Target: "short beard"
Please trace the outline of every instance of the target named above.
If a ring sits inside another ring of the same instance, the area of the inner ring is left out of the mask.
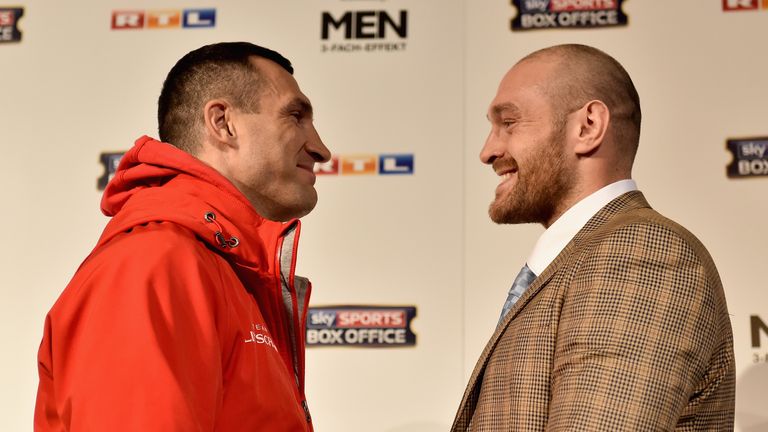
[[[517,180],[512,189],[503,195],[498,194],[489,207],[489,216],[495,223],[502,224],[540,223],[547,226],[559,210],[565,198],[572,189],[572,172],[568,169],[564,152],[565,142],[565,133],[564,124],[561,124],[541,147],[541,152],[524,161],[522,166],[518,165]]]

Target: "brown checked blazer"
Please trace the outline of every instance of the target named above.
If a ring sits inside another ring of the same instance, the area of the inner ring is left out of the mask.
[[[732,331],[723,290],[715,265],[703,245],[690,232],[651,209],[639,190],[619,196],[594,215],[550,265],[539,275],[492,335],[473,371],[451,431],[733,431],[735,382]]]

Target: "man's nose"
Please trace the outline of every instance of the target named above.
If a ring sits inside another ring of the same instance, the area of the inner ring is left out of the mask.
[[[311,155],[315,162],[326,162],[330,160],[331,156],[331,152],[325,145],[319,135],[317,131],[313,126],[310,134],[310,138],[307,143],[306,148],[307,152]]]
[[[503,156],[504,152],[504,145],[494,127],[492,128],[487,137],[479,156],[481,161],[485,164],[490,165],[497,159]]]

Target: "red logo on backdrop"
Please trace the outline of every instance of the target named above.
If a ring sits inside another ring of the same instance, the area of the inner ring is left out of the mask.
[[[407,320],[406,312],[403,310],[383,310],[379,311],[361,310],[341,310],[337,312],[337,328],[376,328],[380,327],[391,328],[405,328]]]
[[[726,11],[751,10],[755,10],[759,8],[759,0],[723,0],[723,10]]]
[[[314,168],[314,172],[319,175],[339,175],[339,160],[338,156],[333,156],[328,162],[315,164]]]
[[[143,11],[113,11],[112,15],[111,28],[114,29],[140,29],[144,27],[144,20],[145,16]]]

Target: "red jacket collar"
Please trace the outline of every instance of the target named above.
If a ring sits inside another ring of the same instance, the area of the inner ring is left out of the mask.
[[[267,220],[257,213],[242,193],[227,179],[214,169],[193,156],[171,145],[143,136],[137,140],[133,148],[124,155],[114,177],[107,186],[101,201],[102,213],[113,217],[99,241],[99,245],[107,242],[116,235],[138,225],[151,222],[166,221],[181,225],[191,230],[212,247],[248,266],[272,273],[275,263],[273,253],[276,243],[288,228],[300,222],[295,220],[284,223]],[[222,238],[231,243],[222,246]],[[238,245],[232,247],[235,238]],[[211,220],[210,212],[216,220]],[[263,268],[266,262],[269,268]]]

